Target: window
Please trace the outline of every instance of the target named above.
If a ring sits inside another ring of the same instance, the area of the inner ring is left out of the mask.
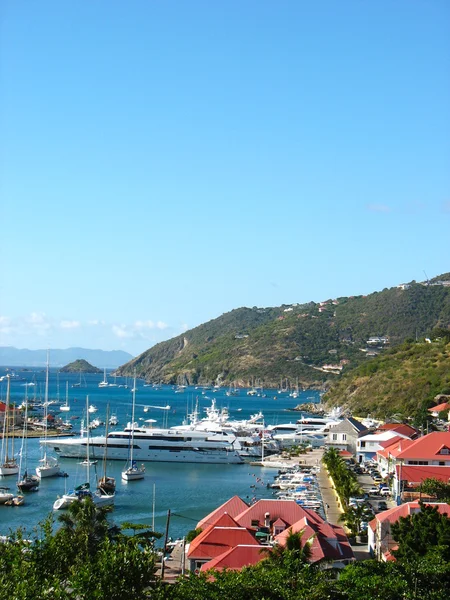
[[[345,441],[347,440],[347,436],[344,432],[344,434],[342,434],[342,440]]]
[[[251,526],[254,527],[259,527],[259,520],[252,520],[251,522]]]
[[[336,433],[332,434],[332,441],[337,441],[338,437]]]

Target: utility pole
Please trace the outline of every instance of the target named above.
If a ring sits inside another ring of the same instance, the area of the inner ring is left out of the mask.
[[[169,525],[171,512],[170,509],[168,509],[166,525],[165,536],[164,544],[163,549],[163,554],[161,564],[161,579],[163,582],[164,578],[165,562],[165,557],[168,540]]]

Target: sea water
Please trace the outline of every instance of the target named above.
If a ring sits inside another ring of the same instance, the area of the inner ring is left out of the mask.
[[[127,482],[121,481],[121,472],[125,466],[125,461],[108,461],[106,471],[108,475],[116,478],[116,498],[111,520],[118,525],[124,522],[147,524],[162,534],[165,530],[168,513],[170,509],[169,536],[179,538],[195,527],[198,521],[236,494],[247,502],[272,495],[267,487],[278,470],[272,468],[252,466],[247,463],[238,465],[147,463],[145,480]],[[231,420],[247,419],[261,410],[266,425],[294,422],[301,416],[291,410],[299,404],[320,401],[319,393],[311,390],[300,392],[298,398],[291,398],[287,392],[279,394],[277,390],[263,390],[260,396],[249,396],[241,389],[238,396],[226,396],[227,388],[205,390],[189,386],[181,394],[172,386],[165,385],[156,389],[138,380],[135,395],[135,421],[143,424],[145,420],[152,419],[154,428],[180,425],[198,404],[199,418],[206,416],[205,410],[215,400],[218,408],[227,408]],[[131,419],[133,379],[107,377],[111,383],[117,382],[117,386],[98,388],[104,374],[86,374],[80,378],[79,374],[58,373],[52,369],[49,378],[49,399],[59,401],[49,407],[53,410],[65,402],[67,380],[70,411],[58,413],[58,417],[71,420],[75,431],[79,431],[81,422],[86,416],[86,402],[97,406],[97,413],[88,415],[90,419],[98,417],[105,422],[107,408],[119,418],[119,425],[109,430],[122,430]],[[6,535],[20,526],[30,532],[50,514],[57,518],[61,511],[53,512],[52,506],[58,496],[86,481],[87,469],[79,460],[59,458],[60,466],[70,477],[43,478],[37,492],[25,494],[25,503],[18,507],[0,506],[0,535]],[[45,370],[15,370],[15,377],[11,377],[10,402],[18,406],[27,395],[30,400],[45,400]],[[33,473],[41,456],[40,439],[28,438],[26,458],[28,470]],[[0,477],[0,486],[7,486],[16,493],[16,476]],[[96,466],[91,468],[91,482],[103,474],[103,465],[100,459]],[[6,379],[0,382],[0,401],[6,400]],[[19,453],[22,440],[15,437],[15,453]],[[104,426],[94,430],[92,435],[103,435]],[[0,369],[0,376],[6,373],[5,369]]]

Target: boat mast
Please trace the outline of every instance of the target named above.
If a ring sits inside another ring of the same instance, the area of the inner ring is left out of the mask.
[[[86,455],[87,461],[87,482],[90,483],[90,462],[89,441],[89,436],[90,438],[89,431],[89,397],[87,394],[86,399],[86,414],[87,430],[86,451],[87,457]]]
[[[135,402],[136,380],[136,368],[134,371],[134,381],[132,393],[132,420],[131,425],[132,429],[131,436],[130,461],[130,465],[132,468],[133,464],[133,458],[134,436],[134,430],[135,408]]]
[[[105,449],[103,465],[103,481],[106,482],[106,476],[107,450],[108,436],[109,414],[109,412],[110,406],[108,402],[106,412],[105,437]]]
[[[44,427],[44,440],[47,440],[48,416],[48,397],[49,375],[49,350],[47,350],[46,378],[45,383],[44,406],[44,418],[45,422]],[[45,466],[47,461],[47,453],[46,455],[47,447],[45,443],[44,445],[43,467]]]

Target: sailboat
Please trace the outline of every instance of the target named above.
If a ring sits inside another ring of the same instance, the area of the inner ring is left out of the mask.
[[[55,476],[59,476],[61,472],[57,459],[51,456],[47,456],[47,446],[45,443],[44,448],[44,456],[39,462],[42,464],[36,468],[36,474],[40,479]],[[48,395],[49,373],[49,354],[47,351],[47,360],[46,375],[45,390],[44,413],[44,441],[47,441],[48,421]]]
[[[17,475],[19,472],[19,466],[14,456],[14,435],[10,435],[10,387],[10,378],[8,375],[7,382],[7,393],[3,427],[2,447],[1,452],[0,475],[6,476],[9,475]],[[15,411],[13,408],[13,424],[15,419]]]
[[[134,439],[134,434],[135,424],[134,420],[135,412],[135,401],[136,379],[136,371],[134,377],[134,381],[132,401],[132,410],[131,433],[131,437],[129,451],[129,459],[126,467],[124,471],[122,471],[122,480],[128,481],[142,479],[145,477],[145,467],[142,463],[139,467],[133,459]]]
[[[66,399],[65,404],[60,406],[60,411],[61,411],[65,412],[70,411],[69,401],[68,392],[68,381],[66,381]]]
[[[89,423],[88,396],[86,399],[86,419],[87,423],[86,432],[87,430],[86,447],[87,473],[87,481],[60,497],[54,502],[53,507],[54,510],[59,510],[67,508],[71,504],[76,501],[82,501],[88,497],[92,499],[93,503],[97,506],[110,506],[114,504],[115,498],[115,493],[108,493],[98,487],[94,493],[90,489],[90,459],[89,436]]]
[[[17,483],[17,487],[21,492],[32,491],[38,491],[40,481],[37,475],[29,474],[27,468],[27,437],[28,415],[28,409],[27,388],[25,388],[25,408],[23,430],[22,442],[20,454],[19,469],[19,479]],[[20,474],[22,471],[22,462],[25,468],[22,476],[20,479]]]
[[[106,371],[106,367],[104,370],[104,377],[103,381],[101,381],[98,385],[98,387],[108,387],[109,385],[107,378]]]
[[[110,422],[109,415],[109,403],[107,406],[106,420],[105,437],[105,450],[103,460],[103,475],[98,481],[98,488],[102,490],[107,493],[115,492],[116,482],[114,477],[107,476],[106,472],[107,462],[107,454],[108,432],[108,426]]]

